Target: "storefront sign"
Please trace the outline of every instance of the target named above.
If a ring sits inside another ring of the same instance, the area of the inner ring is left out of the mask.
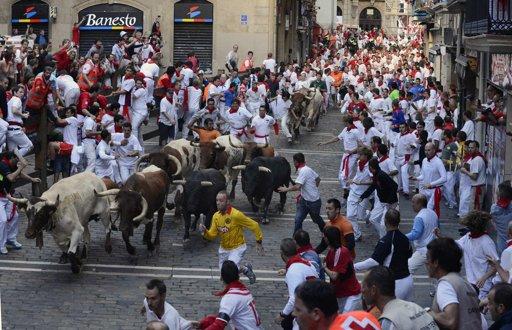
[[[84,17],[84,22],[82,26],[80,26],[80,30],[127,30],[132,29],[143,30],[143,12],[135,8],[129,6],[125,6],[127,10],[125,11],[111,11],[110,5],[98,5],[82,10],[79,14],[79,21]]]
[[[206,1],[181,1],[176,3],[174,7],[174,23],[213,23],[213,5]]]
[[[33,4],[27,4],[25,1],[21,4],[14,4],[12,7],[12,16],[11,23],[25,23],[29,24],[40,23],[48,23],[49,13],[49,6],[46,4],[37,3]]]
[[[492,54],[491,59],[491,81],[498,86],[508,90],[512,90],[512,58],[511,54]]]

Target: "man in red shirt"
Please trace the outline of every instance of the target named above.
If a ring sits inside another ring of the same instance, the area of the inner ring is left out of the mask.
[[[83,121],[83,117],[88,116],[94,117],[87,109],[93,104],[97,102],[101,110],[105,110],[107,108],[108,102],[107,98],[103,95],[100,95],[99,92],[100,87],[98,83],[90,87],[89,92],[85,91],[81,92],[78,100],[77,117],[79,120]]]

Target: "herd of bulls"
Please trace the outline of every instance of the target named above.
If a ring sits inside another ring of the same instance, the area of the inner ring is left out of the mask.
[[[56,183],[40,197],[22,198],[8,197],[27,215],[28,223],[25,235],[28,239],[36,239],[36,244],[40,249],[43,245],[43,230],[50,232],[62,252],[60,263],[70,262],[72,271],[76,273],[80,272],[82,261],[86,256],[90,241],[89,222],[93,220],[101,221],[105,228],[105,248],[108,253],[112,252],[111,233],[112,228],[118,227],[122,234],[128,253],[132,255],[136,253],[135,248],[129,242],[135,228],[144,223],[145,228],[143,240],[150,252],[159,247],[165,209],[175,207],[176,215],[182,215],[185,223],[184,241],[188,241],[191,224],[191,215],[195,217],[194,228],[201,214],[205,215],[205,225],[209,227],[212,216],[216,210],[216,196],[219,191],[226,189],[226,185],[231,182],[230,198],[235,198],[235,189],[240,171],[242,179],[242,188],[255,212],[260,210],[262,223],[266,223],[269,205],[274,191],[280,186],[287,186],[292,182],[290,165],[286,158],[274,155],[274,148],[268,145],[257,145],[253,142],[245,143],[228,135],[217,138],[214,142],[196,143],[183,139],[171,141],[158,152],[142,155],[136,165],[136,171],[120,189],[110,179],[100,179],[95,174],[88,172],[79,173]],[[152,241],[153,217],[156,211],[158,216],[154,241]],[[286,193],[280,193],[279,211],[282,211],[286,200]],[[175,192],[174,203],[168,203],[167,199],[170,192]],[[147,167],[139,171],[142,163],[148,163]],[[83,246],[80,253],[79,246],[83,241]],[[118,219],[120,224],[114,226]]]

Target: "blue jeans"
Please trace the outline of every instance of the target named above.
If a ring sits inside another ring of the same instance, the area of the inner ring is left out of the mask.
[[[299,202],[297,203],[297,207],[296,211],[294,233],[298,230],[302,228],[302,224],[309,213],[312,219],[318,226],[322,232],[325,225],[323,220],[320,215],[321,203],[321,198],[313,202],[307,201],[301,197]]]

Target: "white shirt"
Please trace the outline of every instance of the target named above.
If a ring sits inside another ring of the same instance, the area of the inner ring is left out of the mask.
[[[107,113],[105,113],[102,118],[100,123],[105,129],[111,133],[113,133],[115,132],[115,128],[114,117],[110,115]]]
[[[264,119],[263,117],[262,119],[259,115],[252,118],[251,127],[255,129],[254,138],[254,142],[259,143],[265,143],[270,131],[270,127],[275,124],[275,119],[269,115],[265,115]]]
[[[508,280],[510,284],[512,277],[511,271],[512,273],[512,246],[509,246],[502,252],[500,260],[500,264],[503,269],[507,271],[509,271],[509,278]],[[498,273],[493,279],[492,283],[497,283],[502,282],[501,278]]]
[[[119,98],[118,102],[121,106],[126,105],[126,97],[131,97],[130,93],[133,88],[134,88],[135,84],[135,80],[133,78],[127,79],[126,80],[124,76],[122,79],[121,88],[123,91],[128,92],[130,92],[127,94],[121,94],[119,97]]]
[[[292,104],[291,100],[289,99],[286,101],[284,101],[281,95],[278,95],[276,99],[270,103],[270,108],[271,106],[275,119],[279,120],[284,117],[288,112]]]
[[[112,165],[111,160],[115,160],[115,156],[112,153],[110,146],[103,140],[97,145],[96,149],[95,172],[100,178],[112,175]]]
[[[62,75],[56,78],[56,85],[59,91],[62,96],[65,96],[68,91],[75,89],[79,89],[79,85],[75,82],[71,76],[67,75]]]
[[[147,62],[141,65],[140,71],[141,72],[146,76],[144,77],[154,79],[157,78],[159,75],[159,67],[156,63],[152,62],[152,63]]]
[[[256,309],[253,297],[247,289],[231,288],[222,298],[220,303],[219,314],[223,313],[229,316],[229,323],[231,327],[240,330],[260,330],[261,319]],[[228,321],[223,319],[221,320]]]
[[[191,86],[187,88],[188,92],[188,111],[195,111],[199,110],[200,106],[200,103],[202,95],[202,91],[200,88],[196,88],[196,87]]]
[[[382,161],[379,158],[379,166],[383,172],[384,172],[389,175],[392,172],[397,171],[397,169],[394,163],[390,158],[386,158],[386,159]]]
[[[78,128],[79,128],[81,124],[79,120],[75,117],[69,117],[64,119],[67,123],[67,124],[63,129],[63,141],[67,143],[71,144],[75,146],[78,145]]]
[[[10,122],[16,122],[22,124],[23,124],[23,120],[21,116],[13,113],[13,109],[17,109],[20,113],[22,110],[22,103],[21,99],[16,96],[12,96],[12,97],[7,104],[7,121]]]
[[[421,173],[419,177],[417,178],[421,183],[420,187],[422,187],[426,184],[430,184],[433,188],[442,186],[446,181],[446,170],[444,165],[442,161],[439,157],[435,156],[429,161],[427,157],[425,157],[422,162]]]
[[[470,172],[471,174],[478,173],[478,176],[476,180],[471,180],[471,185],[473,186],[477,186],[484,185],[486,181],[486,167],[485,162],[480,155],[471,159],[470,168]]]
[[[247,109],[240,107],[239,108],[236,113],[229,113],[229,111],[226,112],[225,117],[227,123],[229,124],[230,128],[230,134],[233,135],[238,135],[245,127],[248,122],[252,117],[252,115]]]
[[[112,141],[116,147],[116,151],[119,155],[118,161],[121,166],[125,166],[130,167],[134,166],[136,161],[137,161],[138,157],[131,157],[127,154],[131,154],[135,151],[139,151],[139,155],[143,152],[142,148],[139,142],[137,137],[132,134],[129,136],[127,145],[123,146],[122,147],[121,143],[125,138],[123,133],[113,133],[112,136]]]
[[[160,103],[160,109],[159,122],[165,125],[170,126],[174,125],[176,123],[177,119],[177,114],[176,109],[173,103],[170,102],[167,98],[168,97],[163,97]],[[174,120],[170,121],[164,114],[165,113],[167,114]]]
[[[164,313],[160,319],[152,310],[150,310],[146,298],[143,303],[146,311],[146,319],[148,323],[152,321],[160,321],[166,324],[170,329],[177,330],[187,330],[192,329],[191,322],[186,320],[182,317],[179,314],[174,307],[167,302],[165,302],[164,309]]]
[[[414,244],[417,251],[421,249],[426,251],[426,247],[431,241],[435,239],[434,230],[438,225],[438,218],[436,213],[433,210],[426,208],[421,209],[416,216],[416,218],[420,218],[423,224],[423,230],[424,228],[422,235],[418,239],[414,240]]]
[[[95,144],[95,139],[93,138],[88,138],[86,135],[87,131],[96,131],[96,124],[95,120],[90,117],[86,117],[83,123],[82,136],[82,137],[84,143],[89,143],[94,142]]]
[[[338,139],[342,141],[343,143],[343,147],[345,152],[347,151],[356,149],[358,146],[358,141],[362,141],[362,136],[360,130],[356,128],[357,129],[352,129],[348,130],[346,126],[338,136]]]
[[[474,130],[475,126],[473,121],[471,120],[467,120],[461,130],[465,132],[467,136],[467,140],[475,140]]]
[[[182,88],[185,88],[189,86],[190,84],[190,78],[191,80],[194,76],[193,70],[187,67],[185,67],[180,71],[180,75],[183,75],[182,84]]]
[[[147,92],[145,88],[142,87],[132,91],[132,110],[135,115],[135,113],[145,118],[148,114],[146,99]]]
[[[499,258],[498,257],[494,241],[487,235],[484,235],[477,238],[471,238],[469,233],[468,233],[456,241],[457,243],[463,251],[463,255],[466,277],[471,284],[475,284],[489,269],[489,265],[487,261],[487,256],[495,260]],[[488,279],[484,285],[484,292],[489,290],[491,283],[491,279]]]
[[[301,263],[294,263],[287,269],[286,274],[285,281],[287,285],[289,296],[287,303],[284,308],[282,314],[288,315],[292,313],[294,307],[295,299],[295,289],[301,284],[307,280],[307,278],[312,277],[318,278],[318,274],[314,266],[310,264],[309,266],[305,264]]]
[[[416,145],[416,135],[411,132],[403,135],[401,133],[396,140],[395,155],[395,161],[403,161],[405,157],[405,155],[411,155],[413,152],[413,148],[411,147]]]
[[[295,181],[296,183],[301,184],[301,190],[300,190],[302,198],[307,201],[312,202],[316,201],[320,199],[320,194],[318,188],[316,184],[316,178],[318,178],[318,174],[308,166],[304,166],[298,170],[298,175]]]
[[[270,70],[270,72],[274,73],[275,71],[276,63],[275,59],[271,58],[267,58],[267,59],[263,61],[263,67],[264,65],[265,69]]]
[[[374,127],[372,127],[366,132],[364,128],[363,127],[362,134],[362,141],[365,146],[370,147],[371,147],[371,141],[374,136],[377,136],[381,138],[382,139],[384,135],[384,134]]]
[[[362,182],[370,182],[372,181],[371,177],[371,173],[369,171],[368,162],[365,163],[363,170],[360,170],[359,165],[359,159],[356,163],[356,171],[350,187],[350,192],[352,192],[358,195],[362,195],[368,188],[370,184],[359,184]]]

